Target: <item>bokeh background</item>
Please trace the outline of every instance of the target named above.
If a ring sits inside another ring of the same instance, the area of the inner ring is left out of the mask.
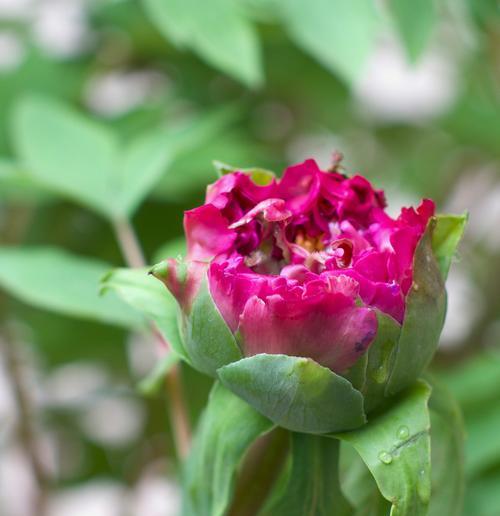
[[[346,172],[361,172],[386,191],[392,212],[425,196],[436,199],[440,211],[471,213],[466,235],[449,279],[449,313],[440,351],[433,365],[434,375],[448,385],[463,407],[467,435],[465,516],[496,516],[500,515],[500,10],[496,0],[11,0],[0,0],[0,514],[7,516],[163,516],[179,514],[176,462],[163,390],[145,398],[135,387],[157,361],[155,344],[148,334],[135,329],[138,316],[112,295],[99,298],[99,280],[106,271],[125,264],[108,209],[115,201],[112,187],[104,197],[93,177],[119,165],[108,163],[108,142],[119,145],[118,155],[128,156],[124,188],[134,192],[126,210],[150,264],[180,251],[183,210],[201,202],[206,184],[214,180],[213,159],[241,167],[260,166],[281,172],[286,165],[311,156],[327,167],[335,150],[343,152]],[[211,385],[205,377],[183,367],[182,377],[194,425]]]

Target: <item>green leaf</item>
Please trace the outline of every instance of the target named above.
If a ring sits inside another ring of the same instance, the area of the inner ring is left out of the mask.
[[[461,516],[464,493],[464,444],[465,434],[463,420],[459,406],[452,396],[442,387],[433,383],[433,389],[429,404],[431,420],[431,448],[432,470],[432,495],[429,510],[429,516],[440,516],[444,514],[451,516]]]
[[[113,134],[96,123],[77,113],[57,101],[41,96],[24,97],[15,108],[13,122],[13,133],[14,143],[22,164],[39,183],[55,192],[68,197],[89,207],[104,215],[109,215],[113,204],[108,190],[111,173],[116,165],[119,154],[118,143]]]
[[[32,180],[18,164],[8,159],[0,158],[0,199],[38,201],[49,199],[51,196]]]
[[[12,295],[27,303],[42,309],[50,310],[69,315],[127,327],[137,328],[143,326],[143,318],[114,296],[104,299],[98,296],[100,278],[112,266],[93,259],[78,257],[54,248],[30,248],[0,247],[0,286]]]
[[[215,377],[218,369],[227,364],[240,360],[242,355],[234,336],[225,322],[214,302],[208,288],[207,281],[204,280],[195,298],[190,312],[185,321],[185,348],[193,366],[202,372]]]
[[[210,64],[251,87],[256,87],[261,85],[263,79],[258,36],[254,27],[244,16],[237,3],[232,0],[212,0],[208,2],[198,2],[194,0],[143,0],[145,9],[151,20],[165,37],[181,48],[190,48]]]
[[[213,136],[234,117],[235,107],[224,108],[193,119],[175,128],[160,127],[143,134],[125,146],[120,143],[115,134],[89,118],[50,98],[39,96],[23,98],[15,109],[13,123],[14,142],[22,164],[30,173],[31,179],[46,189],[67,197],[92,209],[110,219],[130,218],[166,171],[174,159]]]
[[[462,364],[455,366],[450,370],[439,370],[437,374],[458,401],[465,411],[473,411],[479,406],[485,404],[491,405],[500,399],[500,353],[489,349],[482,352],[473,358],[470,358]]]
[[[417,4],[411,0],[389,0],[388,5],[392,15],[396,28],[400,35],[407,54],[411,62],[416,62],[426,49],[433,32],[437,25],[438,21],[438,15],[434,0],[420,0]]]
[[[365,422],[362,394],[351,386],[349,381],[310,359],[280,355],[260,354],[232,363],[216,371],[223,384],[248,402],[257,410],[280,426],[293,431],[312,433],[323,433],[346,430],[358,427]]]
[[[113,270],[102,277],[101,285],[103,293],[112,289],[129,305],[137,310],[153,321],[163,336],[175,352],[189,363],[179,332],[178,321],[178,310],[177,303],[169,291],[157,280],[148,274],[148,269],[129,269],[123,268]]]
[[[233,492],[236,472],[241,463],[245,453],[253,442],[260,436],[272,430],[273,424],[254,410],[245,402],[216,382],[211,392],[208,404],[203,414],[193,442],[193,447],[187,462],[183,478],[183,514],[187,516],[221,516],[225,514]]]
[[[432,247],[435,255],[438,261],[439,267],[444,279],[447,278],[452,259],[454,258],[458,245],[463,235],[468,218],[468,214],[458,215],[440,215],[436,216],[437,222],[432,237]]]
[[[286,487],[279,497],[262,512],[262,516],[301,516],[305,515],[326,516],[348,516],[352,514],[350,505],[343,495],[340,488],[338,467],[339,459],[339,441],[330,438],[298,433],[292,433],[292,466]]]
[[[423,382],[419,382],[395,399],[392,405],[372,419],[364,426],[357,430],[340,434],[334,436],[352,445],[360,455],[374,477],[383,496],[392,503],[391,516],[427,516],[431,490],[430,435],[430,419],[427,405],[431,391],[430,387]]]
[[[378,14],[373,0],[311,0],[307,2],[300,0],[278,0],[286,28],[295,42],[324,66],[350,84],[356,81],[363,69],[367,58],[371,52],[378,29]]]
[[[359,389],[363,394],[365,402],[365,411],[368,414],[384,400],[386,393],[386,389],[394,364],[397,347],[401,332],[401,325],[391,317],[377,310],[378,329],[376,339],[370,346],[366,354],[367,358],[366,374],[364,384]]]
[[[115,194],[114,203],[110,195],[110,202],[113,206],[112,210],[115,216],[130,218],[150,191],[159,180],[173,160],[175,154],[169,143],[169,132],[157,129],[151,133],[143,135],[133,142],[124,153],[123,158],[119,164],[114,175],[115,183]]]
[[[432,237],[436,222],[436,218],[432,218],[429,222],[428,226],[416,249],[413,267],[413,283],[406,300],[406,312],[396,353],[394,366],[387,385],[387,394],[393,394],[412,384],[429,364],[436,350],[446,314],[446,293],[442,276],[432,248]]]
[[[468,478],[476,477],[480,474],[500,464],[500,440],[498,437],[498,429],[500,425],[500,404],[497,399],[494,403],[486,404],[482,406],[478,406],[475,411],[471,413],[467,413],[466,424],[467,431],[466,450],[466,471]]]
[[[180,358],[177,353],[167,352],[157,363],[153,370],[138,384],[138,389],[141,394],[145,396],[151,396],[159,392],[163,385],[166,377],[173,367],[178,364]]]

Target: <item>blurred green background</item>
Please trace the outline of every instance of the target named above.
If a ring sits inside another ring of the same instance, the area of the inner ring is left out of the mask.
[[[164,393],[142,397],[135,386],[155,365],[156,348],[137,314],[111,294],[99,298],[99,280],[108,270],[126,264],[117,237],[127,238],[133,224],[149,264],[179,252],[183,210],[201,202],[206,184],[215,180],[212,159],[243,167],[256,165],[281,172],[286,165],[311,156],[327,167],[335,150],[342,151],[347,173],[361,172],[387,192],[391,212],[427,196],[437,200],[439,211],[470,212],[468,230],[449,280],[449,312],[441,348],[433,366],[434,374],[456,394],[465,414],[467,487],[464,516],[499,516],[500,508],[500,13],[497,1],[487,0],[0,0],[0,514],[8,516],[54,516],[165,516],[178,514],[177,464],[173,450]],[[183,367],[182,378],[194,424],[206,399],[210,381]]]

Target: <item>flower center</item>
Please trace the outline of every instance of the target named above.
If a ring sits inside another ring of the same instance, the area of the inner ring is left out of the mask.
[[[325,245],[323,241],[323,235],[315,236],[316,237],[306,235],[304,232],[299,232],[295,239],[295,243],[306,250],[311,253],[316,252],[322,251],[325,249]]]

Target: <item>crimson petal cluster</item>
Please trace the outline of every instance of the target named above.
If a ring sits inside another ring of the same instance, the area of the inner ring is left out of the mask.
[[[207,276],[210,294],[229,329],[235,334],[244,355],[250,356],[262,353],[308,357],[338,373],[347,371],[367,349],[377,333],[377,309],[401,324],[405,314],[405,300],[411,286],[415,250],[435,209],[433,201],[424,200],[418,208],[404,208],[396,219],[387,215],[384,193],[376,189],[362,176],[345,177],[336,167],[323,172],[313,159],[302,163],[288,168],[280,180],[272,179],[265,184],[256,184],[249,173],[235,172],[225,175],[207,189],[206,204],[185,213],[185,229],[188,246],[189,278],[183,282],[179,280],[179,264],[171,259],[166,283],[187,313],[203,277]]]

